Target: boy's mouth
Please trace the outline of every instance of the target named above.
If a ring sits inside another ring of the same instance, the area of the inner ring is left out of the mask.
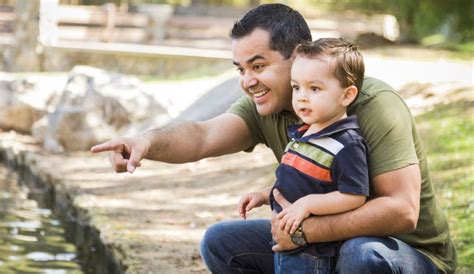
[[[307,108],[300,108],[299,111],[300,114],[306,116],[310,114],[311,113],[311,109]]]

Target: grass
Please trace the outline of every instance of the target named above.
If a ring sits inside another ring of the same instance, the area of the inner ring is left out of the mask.
[[[362,49],[363,54],[377,54],[386,57],[408,59],[413,60],[414,58],[421,61],[446,60],[462,62],[470,62],[474,57],[474,40],[461,43],[442,43],[435,45],[428,46],[404,44],[387,46],[379,46]]]
[[[474,102],[471,98],[444,104],[436,105],[431,111],[421,114],[416,118],[427,152],[433,182],[441,204],[447,215],[458,256],[458,268],[457,273],[474,273],[474,219],[473,215],[474,207],[474,134]]]

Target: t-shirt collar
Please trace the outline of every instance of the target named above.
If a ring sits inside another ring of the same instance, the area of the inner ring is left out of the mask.
[[[338,121],[316,133],[306,136],[302,137],[305,132],[306,132],[310,125],[304,124],[290,125],[288,128],[288,136],[293,139],[297,139],[302,141],[306,141],[310,139],[320,138],[330,136],[336,133],[350,129],[354,129],[358,130],[359,126],[357,120],[357,118],[354,114],[348,117]]]

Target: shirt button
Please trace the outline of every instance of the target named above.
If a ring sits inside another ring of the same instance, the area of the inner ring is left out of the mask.
[[[297,149],[299,146],[299,144],[298,143],[294,143],[293,146],[293,148]]]

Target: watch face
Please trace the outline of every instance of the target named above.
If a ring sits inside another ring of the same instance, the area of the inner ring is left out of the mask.
[[[300,246],[305,246],[307,244],[306,241],[301,234],[297,233],[299,234],[294,233],[296,234],[291,235],[291,239],[294,244]]]

